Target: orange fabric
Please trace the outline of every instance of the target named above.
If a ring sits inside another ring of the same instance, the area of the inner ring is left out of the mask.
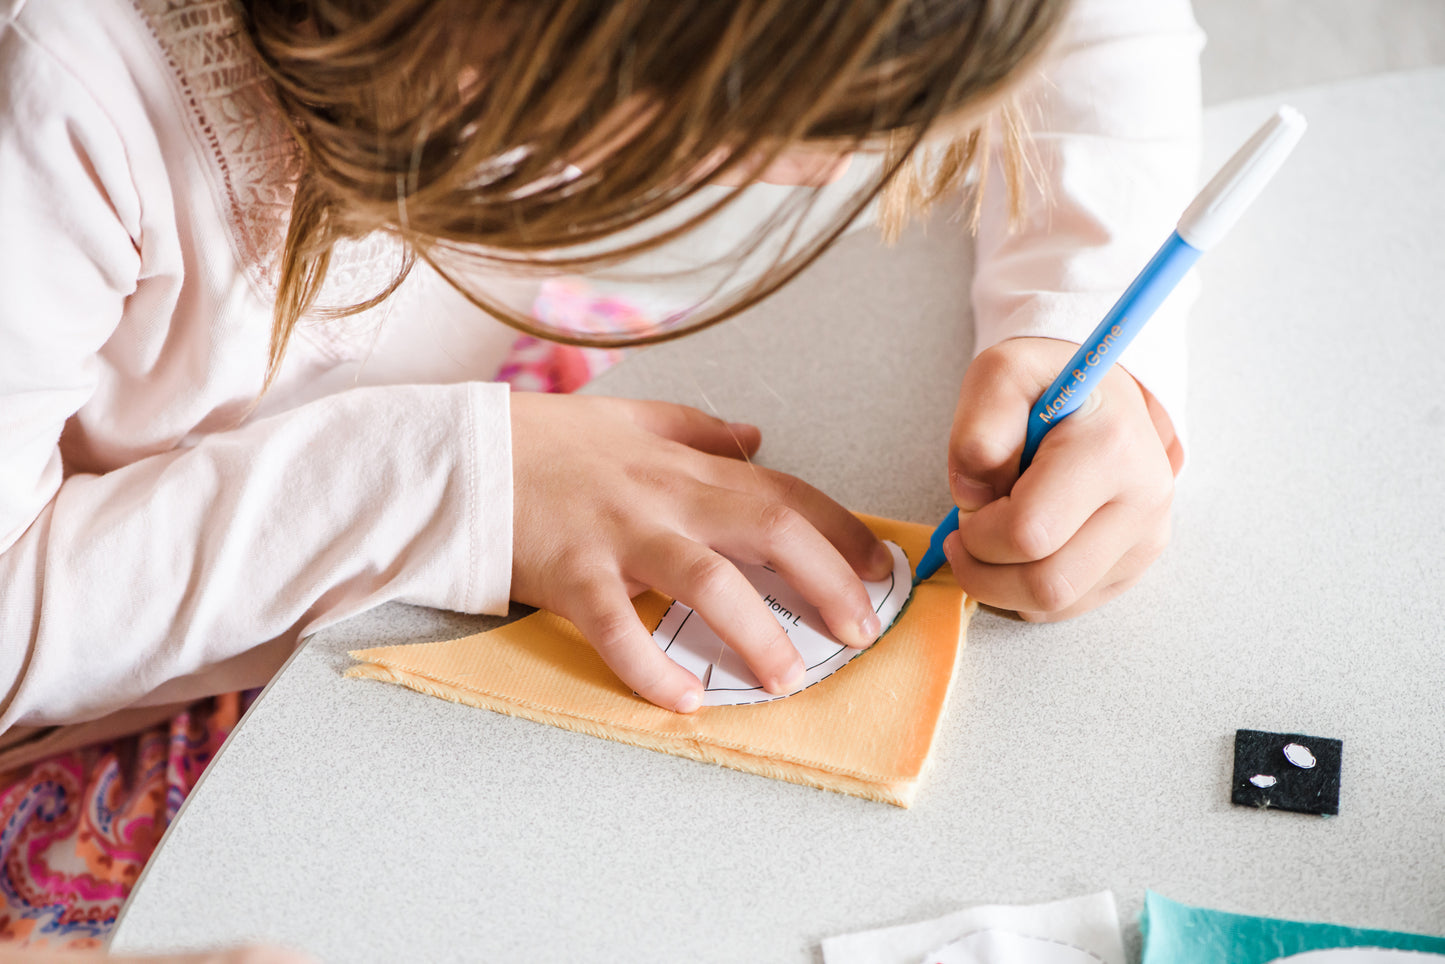
[[[907,806],[916,794],[946,703],[967,617],[974,608],[945,569],[917,588],[893,627],[871,649],[822,682],[785,699],[753,705],[705,707],[691,715],[676,714],[646,702],[618,680],[569,621],[541,611],[494,630],[458,640],[353,651],[359,662],[346,675],[395,683],[442,698],[740,770]],[[863,516],[876,533],[899,544],[915,563],[927,546],[929,527]],[[649,591],[634,600],[640,617],[649,628],[659,623],[670,600]]]

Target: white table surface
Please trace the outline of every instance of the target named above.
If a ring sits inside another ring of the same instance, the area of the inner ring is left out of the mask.
[[[489,621],[392,605],[312,637],[258,701],[195,790],[135,890],[111,941],[115,951],[181,949],[264,937],[309,950],[326,961],[811,961],[827,935],[914,920],[979,903],[1040,901],[1108,888],[1117,895],[1131,948],[1146,887],[1182,901],[1249,913],[1445,933],[1445,340],[1445,69],[1305,90],[1290,98],[1312,125],[1287,170],[1202,268],[1207,289],[1192,318],[1191,463],[1177,498],[1173,545],[1140,585],[1104,610],[1058,626],[1030,626],[986,611],[974,619],[928,780],[911,811],[729,771],[428,698],[395,686],[341,679],[348,648],[467,635]],[[955,324],[967,307],[968,244],[938,221],[889,252],[855,235],[786,291],[735,323],[636,357],[603,378],[596,391],[688,401],[764,427],[764,463],[803,474],[855,509],[932,522],[946,509],[943,444],[968,339]],[[1242,726],[1344,739],[1342,813],[1332,820],[1230,805],[1233,732]],[[1212,170],[1278,103],[1275,97],[1210,110],[1205,170]]]

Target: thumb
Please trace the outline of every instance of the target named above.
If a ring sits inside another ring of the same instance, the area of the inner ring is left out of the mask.
[[[1032,354],[1007,340],[978,355],[965,373],[951,433],[948,464],[950,492],[955,503],[962,511],[975,511],[1010,492],[1018,476],[1018,471],[1030,409],[1052,377],[1047,368],[1028,363]]]

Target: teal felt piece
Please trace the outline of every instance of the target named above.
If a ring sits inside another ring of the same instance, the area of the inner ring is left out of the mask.
[[[1380,930],[1359,929],[1324,923],[1299,922],[1242,915],[1189,906],[1169,900],[1151,891],[1146,893],[1145,908],[1140,923],[1144,938],[1143,964],[1262,964],[1309,951],[1346,947],[1372,947],[1445,954],[1445,938]]]

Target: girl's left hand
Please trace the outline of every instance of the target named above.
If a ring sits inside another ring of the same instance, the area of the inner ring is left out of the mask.
[[[571,619],[625,685],[657,705],[683,712],[696,711],[704,697],[700,679],[666,656],[639,619],[630,599],[650,586],[689,605],[740,656],[769,692],[784,695],[802,682],[805,664],[771,609],[737,568],[736,563],[769,564],[819,611],[834,636],[855,649],[872,644],[881,628],[862,580],[885,578],[893,565],[889,551],[857,517],[802,480],[747,462],[761,441],[757,427],[730,424],[686,406],[590,396],[518,393],[511,395],[514,514],[512,598]]]
[[[1136,583],[1168,543],[1174,476],[1183,462],[1170,419],[1124,369],[1113,367],[1081,407],[1046,435],[1028,470],[1020,478],[1018,471],[1029,410],[1079,346],[1062,340],[1023,337],[1006,340],[979,355],[965,374],[950,445],[949,468],[951,493],[960,510],[960,529],[942,545],[957,580],[970,596],[985,604],[1014,611],[1028,621],[1064,620],[1101,605]]]

